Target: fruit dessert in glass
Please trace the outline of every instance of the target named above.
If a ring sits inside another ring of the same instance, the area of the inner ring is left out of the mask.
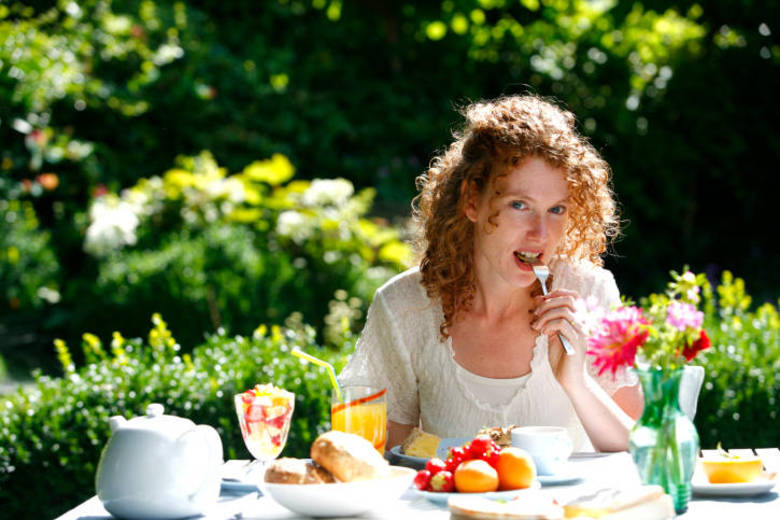
[[[247,448],[254,458],[264,464],[276,458],[285,446],[291,422],[295,398],[293,393],[269,384],[260,385],[234,396],[234,400],[239,423],[243,439]]]

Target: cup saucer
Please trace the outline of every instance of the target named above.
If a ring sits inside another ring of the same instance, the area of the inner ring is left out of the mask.
[[[537,474],[537,480],[544,486],[551,486],[569,484],[582,480],[582,476],[574,470],[571,466],[567,464],[554,474],[545,475]]]

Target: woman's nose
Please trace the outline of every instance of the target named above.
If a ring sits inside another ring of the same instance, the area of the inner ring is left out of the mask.
[[[531,220],[529,234],[534,237],[543,238],[546,236],[547,231],[547,227],[544,218],[538,215],[534,215]]]

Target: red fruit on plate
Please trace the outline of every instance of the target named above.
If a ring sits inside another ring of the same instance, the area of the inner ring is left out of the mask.
[[[485,461],[491,466],[495,469],[497,469],[498,464],[500,457],[500,449],[498,450],[491,450],[483,454],[480,458]]]
[[[413,482],[416,487],[420,490],[424,490],[428,489],[432,476],[430,470],[424,469],[417,472]]]
[[[452,492],[454,489],[454,479],[453,475],[450,471],[444,470],[432,476],[430,483],[431,490],[437,492]]]
[[[452,472],[454,472],[458,465],[462,462],[468,458],[468,454],[464,447],[455,447],[450,449],[448,457],[445,462],[446,470]]]
[[[471,454],[472,458],[481,458],[481,455],[489,450],[493,442],[491,436],[484,434],[480,434],[482,435],[478,435],[471,441],[469,450]]]
[[[443,471],[447,469],[446,463],[439,458],[435,457],[430,459],[426,463],[425,469],[429,471],[433,475],[437,474],[438,472]]]

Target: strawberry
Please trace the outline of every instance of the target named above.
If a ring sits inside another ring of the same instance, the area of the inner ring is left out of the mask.
[[[264,411],[263,407],[256,404],[250,404],[250,405],[246,412],[246,420],[249,422],[256,422],[264,419]]]
[[[444,470],[432,476],[430,482],[431,490],[437,492],[452,492],[454,489],[454,479],[453,475],[450,471]]]
[[[426,469],[418,471],[413,481],[415,486],[420,490],[428,490],[430,482],[432,476],[430,471]]]
[[[429,471],[432,476],[436,474],[441,471],[447,470],[446,463],[439,458],[436,457],[429,459],[426,463],[425,469]]]

